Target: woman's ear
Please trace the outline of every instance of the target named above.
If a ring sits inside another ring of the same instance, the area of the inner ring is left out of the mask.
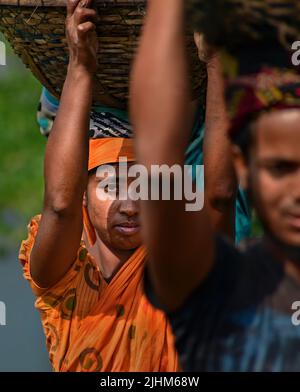
[[[83,206],[86,207],[87,207],[88,202],[87,201],[87,191],[85,191],[83,197]]]
[[[249,170],[247,161],[244,155],[239,147],[234,145],[232,148],[232,152],[233,162],[235,169],[237,177],[238,177],[239,183],[242,189],[247,190],[249,185]]]

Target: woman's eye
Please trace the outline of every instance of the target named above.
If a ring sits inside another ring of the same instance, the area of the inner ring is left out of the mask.
[[[296,168],[296,167],[294,164],[286,162],[280,162],[282,163],[278,163],[271,166],[269,168],[270,173],[275,176],[282,176],[286,174],[292,173]]]
[[[118,190],[118,185],[115,183],[111,183],[107,185],[106,185],[104,189],[106,193],[113,192],[117,192]]]

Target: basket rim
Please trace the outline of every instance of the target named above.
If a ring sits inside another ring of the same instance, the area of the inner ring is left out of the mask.
[[[0,7],[3,6],[21,6],[36,7],[40,6],[55,7],[66,7],[66,0],[1,0]],[[137,5],[142,3],[144,4],[147,2],[144,0],[96,0],[96,3],[104,2],[108,4],[110,3],[114,5]]]
[[[31,7],[44,6],[50,6],[65,7],[66,5],[66,0],[2,0],[0,6],[27,6]]]

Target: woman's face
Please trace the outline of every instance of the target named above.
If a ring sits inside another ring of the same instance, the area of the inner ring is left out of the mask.
[[[250,149],[248,163],[239,153],[235,155],[235,163],[240,178],[245,187],[249,188],[257,212],[264,225],[265,229],[277,239],[286,245],[300,247],[300,109],[291,109],[264,114],[254,124],[255,132],[253,144]]]
[[[112,176],[108,176],[111,185],[109,187],[110,190],[116,191],[117,198],[114,200],[107,198],[108,187],[103,189],[99,186],[101,181],[108,177],[101,173],[101,169],[91,174],[90,174],[85,202],[88,208],[89,215],[92,223],[99,237],[105,244],[111,248],[119,250],[133,250],[140,246],[142,242],[141,238],[140,215],[138,202],[131,200],[128,195],[126,200],[118,200],[118,189],[120,181],[118,165],[112,165],[116,170],[117,177]],[[132,180],[128,177],[127,182],[128,187]],[[129,163],[128,169],[132,166]]]

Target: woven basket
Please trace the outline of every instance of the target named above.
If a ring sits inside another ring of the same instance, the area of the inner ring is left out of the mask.
[[[12,46],[14,50],[22,59],[25,64],[47,89],[54,95],[59,98],[66,74],[68,59],[68,52],[65,35],[66,0],[0,0],[0,29]],[[99,14],[99,21],[97,25],[97,34],[100,40],[99,51],[99,66],[94,85],[94,103],[116,107],[125,107],[128,99],[128,78],[132,61],[137,47],[140,31],[145,13],[146,0],[96,0],[96,4]],[[206,74],[204,65],[199,62],[191,32],[187,37],[187,44],[190,55],[193,97],[204,97]]]

